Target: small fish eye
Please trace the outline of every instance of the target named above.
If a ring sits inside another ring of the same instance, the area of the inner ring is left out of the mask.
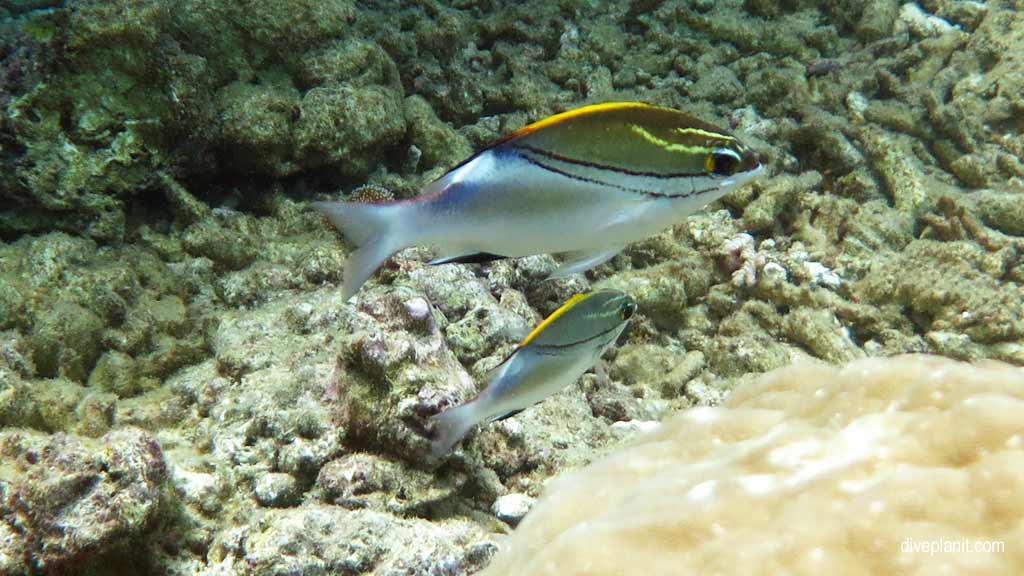
[[[623,306],[621,313],[621,320],[629,320],[633,316],[636,311],[637,307],[636,303],[633,301],[627,301]]]
[[[717,149],[708,154],[705,160],[705,169],[709,172],[721,176],[728,176],[737,172],[741,163],[741,158],[737,153],[731,150],[722,148],[724,149]]]

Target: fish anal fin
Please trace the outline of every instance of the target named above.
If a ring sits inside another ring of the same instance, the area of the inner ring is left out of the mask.
[[[514,416],[518,414],[524,410],[524,408],[519,408],[521,409],[516,409],[494,418],[490,421],[495,422],[501,421]]]
[[[455,256],[437,258],[429,262],[430,265],[436,265],[452,263],[475,264],[485,263],[505,259],[509,257],[486,252],[475,252],[473,253],[468,253]]]

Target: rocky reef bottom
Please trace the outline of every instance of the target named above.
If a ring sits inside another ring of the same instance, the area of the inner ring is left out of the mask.
[[[504,548],[492,571],[571,570],[654,572],[1020,573],[1019,552],[920,555],[913,544],[1019,538],[1021,470],[1009,384],[1021,373],[1001,368],[978,387],[963,383],[995,368],[934,360],[860,360],[923,353],[969,362],[1024,362],[1024,2],[896,1],[419,2],[332,0],[77,0],[0,0],[0,574],[178,575],[473,574]],[[307,204],[324,199],[408,199],[451,167],[525,124],[580,105],[625,99],[669,106],[730,130],[761,154],[771,173],[588,272],[545,282],[558,263],[549,254],[480,264],[429,266],[436,254],[423,245],[394,255],[350,302],[339,293],[351,247]],[[639,305],[626,335],[602,358],[607,366],[519,415],[472,431],[440,468],[426,465],[430,416],[472,396],[529,330],[575,293],[610,288],[630,293]],[[589,500],[614,481],[622,491],[597,503]],[[603,557],[608,538],[630,565]]]
[[[603,460],[555,480],[487,571],[485,575],[568,575],[813,573],[830,574],[1019,574],[1024,572],[1024,551],[1018,545],[1024,533],[1024,371],[994,361],[971,365],[933,356],[909,355],[885,359],[865,359],[838,368],[808,363],[777,369],[737,388],[722,406],[681,411],[635,442]]]
[[[426,471],[383,456],[354,452],[329,461],[307,482],[295,473],[236,470],[253,476],[251,493],[231,492],[225,472],[186,466],[189,448],[176,445],[169,436],[126,426],[97,438],[9,429],[0,432],[0,574],[141,573],[164,574],[356,574],[615,575],[685,573],[750,574],[764,569],[774,573],[1020,574],[1024,569],[1024,553],[1016,545],[1024,534],[1024,370],[991,360],[970,364],[927,354],[856,360],[838,368],[807,359],[740,383],[720,406],[686,408],[655,424],[613,427],[631,439],[605,457],[538,487],[539,501],[515,491],[496,497],[501,484],[458,455],[448,469]],[[307,442],[303,454],[292,448],[279,452],[280,469],[300,468],[324,449]],[[473,493],[492,503],[493,518],[471,507]]]

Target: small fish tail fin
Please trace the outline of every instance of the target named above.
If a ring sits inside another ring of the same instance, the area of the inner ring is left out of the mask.
[[[453,446],[457,443],[481,420],[475,402],[471,402],[452,408],[432,417],[434,439],[431,444],[433,458],[441,458],[450,451]]]
[[[343,295],[346,301],[356,294],[361,287],[384,262],[388,258],[400,250],[414,244],[406,234],[413,227],[406,225],[408,206],[402,203],[380,204],[336,201],[332,202],[315,202],[310,205],[328,217],[332,223],[357,249],[351,253],[346,261],[343,280]]]

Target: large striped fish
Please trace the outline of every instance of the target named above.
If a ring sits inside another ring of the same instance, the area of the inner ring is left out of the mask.
[[[526,126],[471,157],[429,185],[414,199],[389,203],[313,202],[357,248],[348,259],[344,273],[344,297],[353,296],[384,260],[405,247],[434,244],[440,252],[432,263],[473,262],[546,253],[561,253],[564,259],[552,278],[584,271],[608,260],[629,243],[654,235],[701,207],[744,184],[763,171],[758,155],[729,133],[676,110],[634,102],[617,102],[587,106],[558,114]]]
[[[479,423],[507,418],[555,393],[576,381],[583,373],[597,362],[602,354],[619,336],[635,312],[637,305],[631,296],[615,290],[604,290],[574,296],[549,316],[530,333],[504,362],[492,371],[492,377],[486,388],[470,401],[445,411],[434,417],[432,453],[436,458],[444,455],[470,430]]]

